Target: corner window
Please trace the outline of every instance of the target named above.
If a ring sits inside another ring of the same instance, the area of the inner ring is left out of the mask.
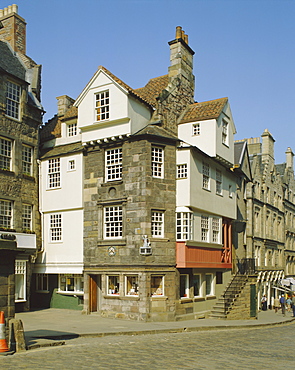
[[[20,86],[16,84],[9,81],[7,83],[6,104],[6,115],[10,117],[18,120],[20,119],[19,115],[20,111],[20,100],[21,90]]]
[[[163,296],[164,294],[164,276],[151,276],[151,295],[154,296]]]
[[[109,113],[110,109],[109,102],[109,91],[105,91],[96,94],[96,121],[101,121],[109,119]]]
[[[152,159],[151,157],[152,165],[152,176],[158,178],[163,178],[164,160],[164,152],[162,148],[156,147],[152,147]]]
[[[106,181],[111,181],[118,180],[122,179],[122,148],[120,147],[121,148],[117,148],[106,150],[105,154],[106,170]]]
[[[31,231],[32,229],[32,206],[28,204],[23,204],[22,207],[22,227],[24,231]]]
[[[48,162],[48,187],[51,188],[56,188],[60,187],[61,183],[60,178],[61,180],[60,167],[60,158],[56,158],[54,159],[50,159]]]
[[[203,162],[202,169],[203,179],[202,183],[203,189],[209,190],[210,188],[210,168],[208,163]]]
[[[15,301],[25,301],[26,299],[26,261],[15,260]]]
[[[110,206],[104,208],[104,235],[105,239],[115,239],[122,238],[123,228],[123,219],[122,206]]]
[[[62,240],[62,218],[61,214],[54,214],[50,215],[50,241],[53,242],[57,242]]]
[[[180,164],[182,165],[177,165],[177,178],[187,178],[187,164]]]
[[[116,276],[111,275],[107,276],[107,294],[110,295],[119,295],[119,291],[120,285],[119,280],[119,276]]]
[[[153,211],[152,214],[152,224],[151,222],[152,230],[152,237],[164,237],[164,212],[160,211]]]
[[[83,276],[78,274],[60,274],[59,277],[59,291],[66,292],[75,292],[80,293],[78,292],[83,292]]]
[[[138,296],[139,292],[138,277],[137,275],[132,275],[134,276],[125,276],[125,291],[126,295],[133,296]]]
[[[12,201],[0,200],[0,227],[3,228],[11,229],[12,227],[12,214],[13,216],[12,209]]]
[[[189,297],[189,275],[187,274],[181,274],[180,277],[180,297],[183,298]]]
[[[177,212],[176,215],[176,233],[177,240],[192,240],[192,213],[188,212]]]
[[[33,148],[29,146],[23,145],[22,148],[22,169],[24,174],[31,176],[32,174],[32,166],[33,152]]]
[[[68,124],[67,127],[67,136],[70,137],[76,136],[78,132],[77,127],[77,123],[71,123],[73,124]]]
[[[12,141],[7,139],[3,138],[0,137],[0,169],[7,170],[11,170],[12,165]]]
[[[195,123],[197,124],[193,124],[192,127],[192,135],[195,136],[199,136],[200,134],[200,123]]]

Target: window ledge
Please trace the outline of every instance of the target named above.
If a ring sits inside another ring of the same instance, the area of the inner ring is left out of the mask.
[[[205,297],[207,298],[205,299],[209,300],[216,299],[216,296],[214,295],[209,295]]]
[[[191,298],[182,297],[180,300],[180,303],[183,304],[193,302],[193,299]]]
[[[108,299],[116,299],[121,298],[119,294],[114,294],[112,295],[104,295],[103,298]]]
[[[5,174],[10,176],[14,176],[15,174],[16,173],[10,170],[2,169],[0,169],[0,173]]]
[[[194,302],[206,301],[205,300],[205,298],[203,297],[194,297]]]
[[[208,192],[211,192],[211,190],[206,188],[202,187],[202,189]]]
[[[125,246],[126,244],[126,240],[124,239],[106,239],[102,240],[98,240],[97,242],[97,246]]]
[[[154,301],[160,300],[158,301],[163,300],[168,300],[168,297],[164,296],[158,296],[154,295],[156,296],[151,296],[151,299]]]
[[[127,295],[120,298],[122,300],[128,300],[137,301],[139,300],[139,296],[137,296]]]
[[[101,183],[101,187],[106,187],[110,186],[119,185],[123,184],[123,180],[121,179],[119,180],[107,181],[103,183]]]
[[[25,299],[18,299],[14,301],[16,302],[14,303],[20,303],[27,302],[27,300]]]
[[[199,241],[187,240],[186,242],[186,246],[191,247],[209,248],[214,249],[223,249],[223,245],[218,243],[214,243],[204,242]]]
[[[77,295],[82,296],[84,295],[84,292],[68,291],[58,291],[55,293],[63,295],[70,295],[75,296],[73,295],[79,296]]]
[[[151,237],[150,240],[152,242],[160,242],[160,241],[164,242],[168,242],[171,240],[167,238],[162,237],[164,238],[156,237]]]
[[[35,177],[34,177],[31,175],[23,174],[23,178],[33,182],[35,182]]]
[[[42,294],[46,294],[50,293],[49,290],[36,290],[36,293]]]

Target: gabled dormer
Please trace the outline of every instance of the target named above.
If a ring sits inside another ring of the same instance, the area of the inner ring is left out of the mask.
[[[178,135],[181,140],[189,144],[198,148],[209,156],[217,159],[230,165],[234,164],[234,135],[236,131],[229,103],[227,98],[218,99],[204,102],[191,104],[184,114],[178,125]]]
[[[145,126],[152,116],[153,108],[149,103],[134,90],[110,72],[104,67],[100,66],[94,75],[78,97],[74,104],[78,109],[78,128],[81,130],[83,142],[100,139],[117,135],[133,134]]]

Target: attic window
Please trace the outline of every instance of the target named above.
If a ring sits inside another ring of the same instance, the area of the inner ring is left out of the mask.
[[[109,91],[105,91],[96,94],[96,121],[101,121],[109,119]]]
[[[222,143],[226,145],[228,145],[228,122],[224,120],[222,122]]]

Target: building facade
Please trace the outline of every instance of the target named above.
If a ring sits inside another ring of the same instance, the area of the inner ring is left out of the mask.
[[[0,10],[0,286],[0,310],[4,310],[6,318],[13,318],[15,311],[28,310],[30,306],[30,296],[32,267],[41,246],[38,195],[38,168],[37,164],[38,152],[38,129],[42,122],[43,109],[40,102],[40,90],[41,82],[40,75],[41,67],[26,55],[26,24],[24,19],[18,15],[17,5]]]

